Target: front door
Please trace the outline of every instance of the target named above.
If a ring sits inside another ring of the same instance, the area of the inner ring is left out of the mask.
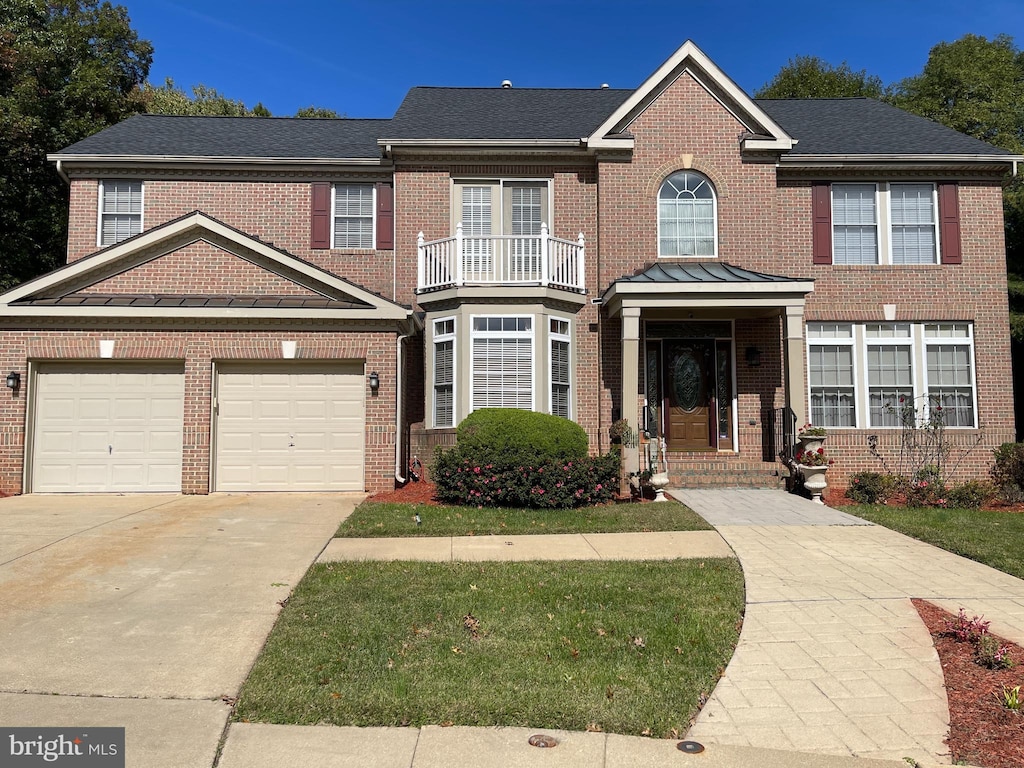
[[[700,451],[713,449],[712,429],[715,371],[714,367],[715,353],[714,340],[672,340],[665,341],[664,396],[665,425],[667,449],[671,451]]]

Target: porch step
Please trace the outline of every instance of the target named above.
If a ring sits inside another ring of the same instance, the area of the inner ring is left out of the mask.
[[[777,488],[784,488],[788,474],[788,469],[780,463],[721,458],[719,455],[698,458],[694,457],[683,460],[670,459],[668,470],[670,481],[670,487],[687,488],[716,487]]]

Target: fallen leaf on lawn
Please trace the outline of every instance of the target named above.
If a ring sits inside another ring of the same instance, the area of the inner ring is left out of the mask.
[[[439,725],[442,727],[450,727],[454,725],[454,722],[450,720],[442,721]]]
[[[599,732],[597,733],[603,732],[603,727],[599,724],[595,722],[590,722],[586,727],[586,731],[591,732]]]
[[[652,735],[652,732],[650,728],[645,728],[641,733],[642,736],[648,736],[648,737]]]
[[[473,591],[477,591],[478,589],[478,588],[475,584],[471,584],[469,588]]]
[[[462,654],[463,652],[461,648],[457,646],[453,646],[452,645],[451,650],[454,654]]]
[[[606,635],[607,634],[605,630],[599,627],[596,631],[597,635],[602,637]]]

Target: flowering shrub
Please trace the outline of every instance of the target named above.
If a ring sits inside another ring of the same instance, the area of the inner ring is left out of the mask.
[[[799,428],[798,433],[798,437],[822,437],[827,435],[826,427],[816,426],[808,423]]]
[[[870,504],[883,503],[894,492],[896,484],[895,479],[890,475],[875,472],[861,471],[851,476],[846,493],[847,498],[859,503]]]
[[[809,451],[799,450],[794,457],[797,463],[806,466],[831,466],[835,461],[826,456],[823,446],[815,451]]]
[[[620,457],[616,450],[602,456],[521,466],[491,463],[481,465],[457,447],[437,454],[432,471],[432,478],[436,484],[438,498],[449,503],[494,507],[572,508],[610,501],[617,487]]]
[[[976,642],[983,636],[988,634],[990,622],[984,621],[982,617],[976,616],[968,619],[964,608],[960,607],[957,617],[945,621],[945,633],[962,642]]]

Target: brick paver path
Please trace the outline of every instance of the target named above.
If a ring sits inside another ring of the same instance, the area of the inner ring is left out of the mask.
[[[941,669],[929,635],[910,602],[911,596],[927,599],[954,613],[963,606],[970,615],[982,614],[992,622],[992,631],[1024,645],[1024,581],[837,511],[779,491],[730,489],[676,491],[671,493],[714,524],[739,557],[745,573],[747,591],[745,619],[737,651],[688,737],[699,741],[895,759],[905,758],[950,763],[944,739],[948,731],[948,712]]]

